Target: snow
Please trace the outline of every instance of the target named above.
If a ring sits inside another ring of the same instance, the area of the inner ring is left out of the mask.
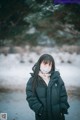
[[[36,28],[34,27],[32,27],[25,33],[30,34],[34,34],[36,32]]]
[[[54,58],[56,66],[56,70],[60,71],[61,76],[64,82],[67,87],[80,87],[80,55],[75,53],[71,54],[66,52],[61,52],[54,50],[52,49],[54,48],[43,48],[45,49],[41,49],[40,54],[38,54],[34,51],[30,51],[29,53],[29,51],[23,54],[23,57],[22,55],[17,53],[18,54],[8,54],[6,57],[4,54],[0,54],[0,89],[1,87],[8,88],[15,88],[20,87],[18,88],[23,87],[21,88],[25,87],[26,84],[30,76],[30,74],[32,71],[32,67],[37,61],[40,56],[45,53],[50,53]]]
[[[63,65],[58,66],[61,76],[64,81],[65,85],[69,87],[71,86],[76,87],[80,87],[80,68],[73,65],[65,64],[61,64]]]

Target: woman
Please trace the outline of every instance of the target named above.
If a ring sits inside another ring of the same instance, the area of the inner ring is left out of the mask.
[[[64,114],[68,114],[68,110],[69,106],[67,98],[68,98],[64,83],[60,76],[60,73],[57,71],[55,71],[55,64],[54,60],[52,56],[48,54],[43,54],[39,59],[35,65],[34,65],[32,69],[33,71],[33,73],[31,73],[31,76],[27,83],[26,90],[26,95],[27,95],[26,99],[28,102],[30,107],[35,113],[35,119],[38,120],[64,120],[65,118]]]

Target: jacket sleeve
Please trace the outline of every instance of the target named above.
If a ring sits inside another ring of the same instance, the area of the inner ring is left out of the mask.
[[[35,93],[33,93],[32,88],[32,79],[31,77],[27,83],[26,88],[26,99],[28,102],[30,108],[37,114],[41,115],[42,113],[42,109],[43,111],[42,107],[43,109],[42,105],[38,99]]]
[[[68,102],[68,97],[64,83],[61,77],[60,76],[61,81],[60,92],[60,104],[61,112],[64,114],[68,114],[68,109],[70,106]]]

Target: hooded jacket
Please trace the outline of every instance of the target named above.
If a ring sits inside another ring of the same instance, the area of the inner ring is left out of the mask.
[[[50,80],[48,86],[46,84],[44,80],[39,76],[38,75],[38,79],[37,86],[35,92],[33,92],[32,88],[33,76],[31,76],[31,77],[28,81],[26,87],[26,99],[28,102],[31,109],[35,112],[35,116],[36,120],[64,120],[65,118],[64,114],[68,114],[68,108],[70,107],[68,102],[68,98],[64,83],[61,77],[59,72],[58,71],[54,71],[51,75]]]

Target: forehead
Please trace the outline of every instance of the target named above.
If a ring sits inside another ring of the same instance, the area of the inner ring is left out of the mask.
[[[52,61],[48,60],[44,60],[40,63],[48,64],[52,64]]]

